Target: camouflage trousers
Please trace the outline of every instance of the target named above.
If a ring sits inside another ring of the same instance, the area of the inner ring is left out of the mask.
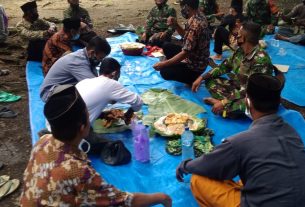
[[[240,93],[240,85],[235,82],[234,81],[223,78],[218,78],[214,79],[211,79],[207,80],[205,84],[212,97],[219,100],[225,99],[232,100],[234,101],[229,101],[229,103],[225,105],[224,109],[221,114],[222,114],[224,118],[230,118],[235,119],[244,116],[245,107],[245,102],[244,100],[245,96],[245,92]]]

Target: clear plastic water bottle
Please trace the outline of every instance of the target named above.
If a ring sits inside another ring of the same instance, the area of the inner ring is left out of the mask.
[[[185,131],[184,132],[181,136],[182,150],[182,161],[186,160],[187,159],[194,159],[194,150],[193,148],[194,136],[192,132],[192,131],[189,130],[189,127],[185,127]],[[185,175],[184,178],[184,182],[186,183],[190,183],[191,175]]]
[[[149,134],[146,128],[142,123],[142,121],[139,121],[134,127],[133,135],[134,151],[134,155],[136,160],[142,162],[148,162],[150,158],[149,141]]]
[[[185,131],[184,132],[181,136],[182,150],[182,160],[185,160],[191,158],[193,159],[194,157],[194,151],[193,146],[194,136],[192,132],[193,131],[190,131],[188,127],[185,127]]]

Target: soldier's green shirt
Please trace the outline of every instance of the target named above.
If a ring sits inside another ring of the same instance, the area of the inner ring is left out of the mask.
[[[153,7],[149,14],[147,18],[145,30],[147,35],[150,36],[156,33],[162,32],[166,32],[168,35],[172,35],[174,33],[175,29],[172,27],[167,25],[167,18],[171,16],[174,17],[176,17],[176,12],[174,8],[172,8],[166,4],[159,8],[157,6]]]
[[[206,17],[209,22],[211,22],[215,21],[215,17],[213,15],[217,13],[218,11],[218,7],[217,3],[213,0],[213,2],[206,0],[199,0],[199,8],[200,6],[203,10]]]
[[[248,19],[254,22],[263,26],[264,25],[269,25],[271,24],[276,25],[277,21],[277,19],[276,14],[273,14],[270,7],[269,0],[249,0],[246,5],[246,15]]]
[[[85,9],[81,7],[76,8],[72,8],[71,6],[63,12],[64,18],[64,19],[67,18],[79,18],[83,20],[85,24],[86,23],[89,27],[92,27],[92,21],[90,17],[89,12]]]
[[[217,78],[225,74],[232,80],[234,81],[234,84],[240,86],[239,90],[235,90],[234,95],[230,96],[229,101],[233,101],[239,99],[245,92],[248,77],[254,73],[263,73],[272,75],[273,71],[273,66],[270,58],[268,54],[258,46],[253,49],[253,50],[250,54],[246,55],[241,48],[235,51],[233,55],[222,63],[221,65],[208,72],[211,76],[211,79]]]

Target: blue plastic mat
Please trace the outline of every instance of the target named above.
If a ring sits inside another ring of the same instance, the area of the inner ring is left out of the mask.
[[[134,161],[127,165],[114,167],[105,165],[100,161],[98,157],[90,157],[94,167],[108,182],[125,191],[134,192],[164,192],[170,195],[173,200],[173,206],[190,206],[198,206],[192,195],[188,184],[182,184],[175,180],[175,170],[177,166],[181,161],[181,157],[170,156],[165,151],[165,139],[161,137],[155,137],[151,139],[151,159],[150,163],[145,164]],[[241,120],[225,120],[218,116],[216,116],[210,112],[211,107],[203,104],[202,98],[210,95],[204,87],[200,87],[199,92],[194,94],[183,84],[173,82],[165,81],[160,77],[159,73],[153,70],[152,65],[159,60],[155,58],[141,57],[124,56],[119,48],[119,44],[127,41],[134,41],[136,37],[132,34],[128,33],[119,37],[108,39],[112,47],[112,51],[111,56],[117,59],[122,65],[120,82],[134,92],[141,93],[151,88],[165,88],[184,98],[203,106],[208,110],[208,113],[199,115],[208,118],[208,127],[215,131],[215,135],[213,138],[213,143],[218,144],[225,138],[248,128],[250,123],[249,119]],[[44,127],[43,104],[39,97],[39,87],[43,79],[40,63],[30,62],[27,65],[27,79],[29,90],[30,121],[32,133],[33,144],[38,140],[37,133],[40,129]],[[305,122],[302,116],[297,112],[288,110],[281,108],[279,114],[283,116],[285,120],[295,127],[305,141]],[[123,133],[106,135],[111,138],[123,140],[131,152],[133,151],[132,138],[130,131]],[[142,110],[146,113],[147,106]]]

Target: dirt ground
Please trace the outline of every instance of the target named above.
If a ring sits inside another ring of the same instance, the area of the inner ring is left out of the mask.
[[[18,113],[17,118],[5,119],[0,119],[0,162],[4,162],[5,166],[0,172],[0,176],[6,174],[11,176],[11,178],[16,178],[22,180],[22,175],[28,161],[31,148],[31,142],[28,109],[28,95],[26,83],[24,49],[20,47],[20,40],[13,31],[8,41],[8,45],[0,46],[0,69],[6,69],[10,70],[10,74],[6,76],[0,76],[0,89],[9,92],[22,96],[21,100],[15,103],[5,104]],[[81,0],[81,5],[87,8],[94,22],[95,31],[104,36],[109,36],[107,30],[119,24],[132,24],[136,26],[143,24],[149,10],[154,4],[154,0]],[[61,19],[63,10],[67,7],[66,0],[37,0],[40,17]],[[9,21],[10,27],[14,27],[21,18],[22,13],[19,7],[26,0],[0,0],[0,4],[3,5],[10,18]],[[17,206],[19,196],[21,191],[21,187],[15,193],[0,201],[0,207],[8,207]],[[284,105],[302,112],[303,116],[305,115],[305,110],[284,100]],[[228,7],[228,1],[221,0],[220,3],[222,10],[226,11]],[[169,0],[169,4],[173,5],[174,0]],[[173,6],[179,11],[178,6]]]

